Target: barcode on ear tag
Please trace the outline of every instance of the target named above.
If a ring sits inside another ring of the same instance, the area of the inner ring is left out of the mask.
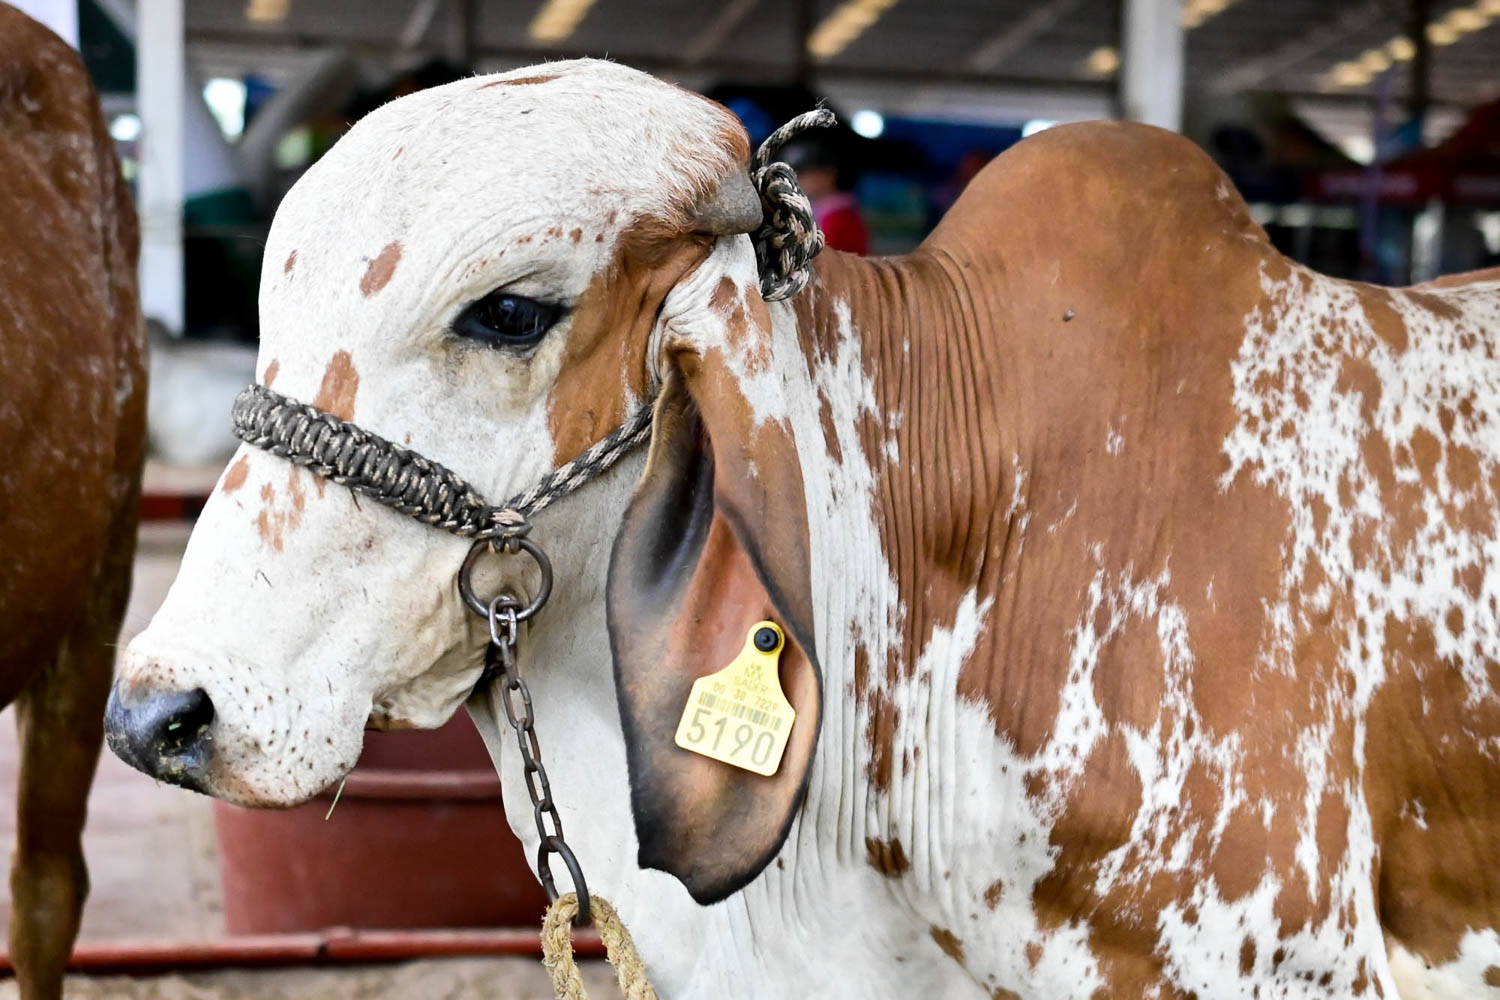
[[[761,621],[750,629],[744,648],[729,665],[694,682],[675,735],[675,744],[687,750],[767,777],[778,770],[796,713],[780,687],[779,660],[785,641],[781,628],[771,621]]]

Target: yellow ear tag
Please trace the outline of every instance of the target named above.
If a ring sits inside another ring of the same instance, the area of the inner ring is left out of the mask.
[[[783,631],[773,622],[763,620],[751,628],[743,650],[725,668],[695,680],[675,736],[679,747],[767,777],[777,773],[796,713],[782,691],[779,680],[779,658],[785,642]]]

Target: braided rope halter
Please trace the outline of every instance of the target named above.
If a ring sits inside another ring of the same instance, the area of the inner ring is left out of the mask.
[[[529,691],[516,666],[519,623],[532,617],[546,601],[552,586],[550,563],[541,548],[528,538],[531,516],[602,475],[650,435],[652,402],[633,409],[620,425],[588,449],[501,504],[493,504],[448,467],[312,405],[291,398],[254,383],[239,393],[231,413],[233,431],[242,441],[305,468],[421,522],[475,541],[458,575],[459,590],[469,608],[488,621],[491,639],[476,692],[493,684],[521,749],[539,837],[537,873],[551,901],[543,931],[544,961],[559,997],[584,998],[583,985],[572,956],[568,925],[594,923],[599,929],[627,1000],[656,1000],[628,931],[608,903],[599,897],[594,908],[577,859],[563,837],[562,826],[540,757]],[[775,302],[799,293],[812,278],[811,261],[823,248],[824,240],[791,166],[770,159],[783,144],[804,129],[833,125],[833,113],[823,108],[795,118],[768,137],[752,159],[750,177],[762,203],[762,224],[752,234],[763,298]],[[474,594],[470,574],[483,551],[529,552],[543,572],[540,590],[526,606],[505,592],[486,603]],[[576,892],[560,896],[551,872],[551,855],[565,861]]]
[[[615,431],[502,504],[491,504],[462,478],[441,464],[309,404],[301,403],[261,385],[250,385],[238,395],[231,413],[234,434],[246,442],[378,501],[407,516],[462,537],[480,540],[502,540],[525,535],[530,516],[604,473],[648,437],[652,415],[649,405],[636,408]]]

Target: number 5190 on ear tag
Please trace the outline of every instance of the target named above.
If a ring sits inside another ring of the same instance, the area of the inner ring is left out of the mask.
[[[777,773],[796,713],[782,691],[779,680],[779,659],[785,643],[783,631],[773,622],[761,621],[750,629],[744,648],[725,668],[695,680],[674,738],[678,747],[766,776]]]

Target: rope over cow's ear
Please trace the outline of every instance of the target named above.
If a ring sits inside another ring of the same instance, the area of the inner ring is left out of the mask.
[[[807,129],[832,126],[836,119],[830,110],[822,108],[800,115],[773,132],[758,149],[751,163],[751,179],[759,193],[765,219],[752,235],[759,270],[762,295],[766,301],[782,300],[797,294],[811,279],[811,261],[824,247],[824,237],[815,220],[809,199],[801,189],[791,166],[783,162],[772,162],[772,158],[788,140]]]

